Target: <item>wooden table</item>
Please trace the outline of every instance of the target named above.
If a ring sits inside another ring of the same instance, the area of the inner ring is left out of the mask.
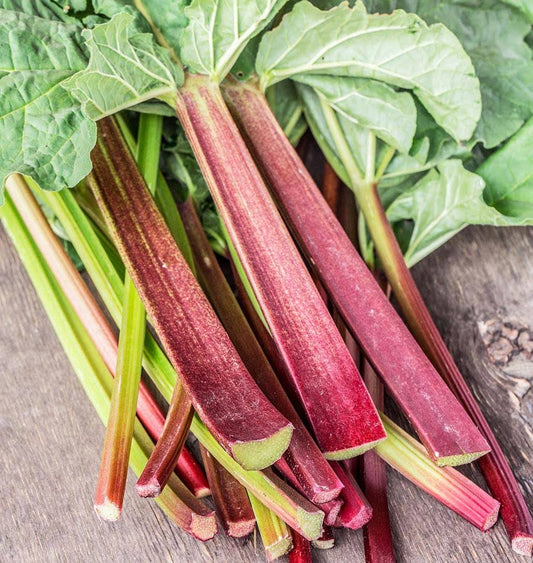
[[[206,544],[198,543],[173,526],[153,503],[136,497],[133,491],[134,475],[130,475],[122,519],[113,525],[99,521],[92,510],[92,500],[104,430],[70,368],[27,277],[4,232],[0,228],[0,350],[2,381],[0,396],[0,467],[3,489],[0,517],[0,561],[44,561],[139,562],[164,561],[215,562],[265,561],[259,540],[231,541],[222,534]],[[480,334],[478,323],[498,319],[533,328],[533,229],[468,228],[414,269],[415,277],[435,319],[498,437],[533,509],[533,390],[533,363],[527,361],[498,367],[491,360]],[[477,562],[527,561],[511,553],[501,521],[490,533],[484,535],[390,470],[389,501],[398,560],[405,562]],[[364,561],[361,532],[343,531],[336,534],[337,544],[334,550],[314,553],[316,561]],[[496,338],[491,348],[497,360],[504,353],[505,345]],[[478,469],[467,467],[466,474],[482,484]],[[393,418],[399,417],[388,405]]]

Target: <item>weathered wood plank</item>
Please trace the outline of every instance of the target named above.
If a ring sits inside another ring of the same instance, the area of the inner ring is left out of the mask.
[[[174,528],[152,502],[137,498],[133,492],[133,475],[130,475],[123,519],[114,524],[99,522],[91,507],[103,434],[102,427],[75,378],[5,233],[0,231],[0,353],[3,382],[0,393],[0,438],[3,448],[0,465],[3,482],[3,509],[0,515],[0,559],[16,561],[188,561],[247,562],[264,560],[260,546],[255,549],[253,539],[236,543],[221,535],[203,546]],[[495,429],[532,505],[533,501],[532,437],[533,403],[530,376],[512,377],[490,362],[476,323],[493,318],[514,319],[533,327],[533,230],[470,228],[414,269],[416,278],[438,324]],[[523,561],[510,552],[501,522],[489,535],[481,533],[390,471],[390,497],[393,529],[399,562]],[[334,551],[314,553],[317,561],[364,561],[361,532],[341,532]],[[468,468],[466,472],[482,484],[478,471]]]

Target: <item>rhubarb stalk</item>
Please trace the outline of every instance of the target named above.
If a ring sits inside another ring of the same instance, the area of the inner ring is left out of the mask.
[[[327,502],[337,497],[343,485],[331,469],[313,440],[278,380],[238,303],[220,267],[207,239],[191,199],[179,205],[180,211],[196,262],[196,269],[199,280],[248,370],[267,397],[273,404],[294,426],[293,436],[284,457],[301,486],[304,493],[312,502],[319,503]]]
[[[369,522],[372,517],[373,512],[372,508],[355,479],[354,475],[349,472],[339,462],[332,462],[333,468],[339,478],[343,483],[344,487],[341,493],[341,498],[343,501],[343,505],[339,513],[337,521],[335,525],[338,527],[344,527],[354,529],[359,529]]]
[[[236,538],[246,537],[253,532],[255,525],[255,517],[245,488],[213,458],[205,448],[201,447],[201,454],[218,516],[228,536]]]
[[[246,468],[261,468],[270,465],[280,457],[287,447],[292,433],[292,426],[272,406],[260,391],[247,371],[187,265],[135,166],[132,156],[121,141],[120,134],[112,120],[106,118],[99,122],[99,139],[92,155],[94,168],[91,185],[117,247],[142,298],[154,326],[196,410],[228,452]]]
[[[372,447],[385,437],[381,423],[357,370],[313,283],[253,161],[224,103],[218,85],[207,77],[189,75],[178,96],[177,114],[189,140],[224,223],[299,395],[319,445],[327,458],[338,459],[352,457]]]
[[[450,467],[440,467],[428,457],[423,446],[384,415],[382,413],[382,419],[387,431],[387,439],[375,448],[375,452],[390,465],[413,483],[464,518],[482,531],[486,531],[494,525],[497,519],[500,506],[499,502],[456,470]]]
[[[258,528],[265,551],[266,557],[269,562],[277,559],[288,553],[292,546],[292,539],[290,530],[284,522],[275,514],[261,503],[253,494],[249,494],[250,500],[257,522]]]
[[[387,496],[386,464],[375,452],[366,452],[363,457],[361,471],[365,495],[373,509],[373,518],[363,527],[363,533],[365,553],[365,562],[370,563],[394,563],[395,559],[391,530]],[[367,360],[363,360],[363,378],[374,402],[379,409],[384,409],[384,390],[383,386]]]
[[[377,285],[276,121],[263,95],[252,83],[228,82],[224,91],[230,107],[249,142],[282,211],[300,245],[319,276],[339,312],[384,381],[393,397],[406,414],[433,458],[443,465],[466,463],[489,451],[488,445],[456,399],[446,386]]]
[[[296,532],[293,532],[292,536],[293,538],[293,548],[289,554],[289,563],[312,563],[311,545],[309,541],[304,538]]]
[[[117,355],[117,361],[110,409],[94,502],[95,509],[102,518],[115,521],[121,513],[126,483],[129,454],[133,432],[140,380],[145,336],[146,316],[144,306],[129,275],[126,273],[124,282],[125,292]],[[137,158],[140,172],[143,176],[149,189],[154,193],[157,177],[162,121],[162,117],[145,114],[140,118]]]

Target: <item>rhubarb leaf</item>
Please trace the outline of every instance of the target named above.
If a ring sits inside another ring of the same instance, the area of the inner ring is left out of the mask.
[[[0,9],[11,10],[24,13],[28,15],[33,15],[45,19],[58,21],[62,21],[66,23],[79,24],[76,19],[69,16],[67,12],[51,0],[0,0]]]
[[[457,38],[444,25],[427,26],[416,14],[408,14],[400,10],[389,15],[375,14],[369,15],[360,1],[351,10],[345,3],[329,11],[321,11],[307,1],[302,1],[285,17],[277,28],[265,34],[260,45],[256,65],[263,88],[285,78],[303,74],[330,74],[375,79],[393,87],[411,90],[426,108],[440,126],[457,140],[469,139],[475,129],[481,110],[479,85],[471,62]]]
[[[533,224],[533,118],[501,148],[490,156],[477,171],[487,184],[484,194],[486,202],[495,208],[501,213],[500,224]]]
[[[8,174],[15,172],[30,175],[41,185],[47,189],[58,189],[76,184],[89,173],[91,167],[89,155],[96,141],[96,129],[94,123],[85,117],[80,110],[79,104],[62,86],[63,82],[86,66],[87,58],[78,27],[58,21],[53,21],[15,11],[0,10],[0,135],[3,141],[0,145],[0,190]]]
[[[532,51],[525,41],[525,36],[531,31],[531,22],[524,15],[499,0],[442,0],[438,2],[431,0],[365,0],[368,10],[386,12],[399,8],[414,11],[428,23],[442,22],[458,37],[471,59],[481,84],[482,104],[482,116],[473,137],[483,142],[487,148],[494,147],[517,131],[533,112],[533,68]],[[529,6],[529,14],[533,13],[533,3],[529,0],[517,0],[506,4]]]
[[[173,106],[177,88],[183,82],[183,74],[181,68],[171,61],[168,51],[156,44],[151,34],[138,33],[133,23],[135,19],[129,13],[118,13],[109,22],[83,32],[90,54],[90,64],[63,85],[81,102],[86,115],[95,120],[151,99],[160,99]]]
[[[415,104],[411,95],[405,92],[398,92],[385,84],[374,80],[345,77],[321,75],[297,75],[295,79],[314,88],[339,114],[363,128],[371,131],[378,137],[401,152],[407,153],[411,147],[416,128],[417,116]]]
[[[179,42],[181,34],[189,21],[184,12],[185,7],[190,4],[190,0],[133,0],[133,3],[138,11],[144,16],[149,23],[155,36],[160,44],[165,46],[171,50],[174,58],[177,59],[179,55]]]
[[[404,220],[414,221],[414,226],[405,255],[406,261],[410,267],[438,248],[469,224],[497,224],[499,213],[487,205],[483,199],[484,182],[481,177],[465,169],[460,160],[453,159],[443,163],[428,173],[412,188],[402,193],[387,210],[387,216],[392,223]]]
[[[207,75],[220,82],[229,72],[250,40],[264,29],[287,0],[242,0],[238,2],[233,0],[194,0],[185,10],[185,15],[190,21],[180,37],[180,57],[190,72]]]

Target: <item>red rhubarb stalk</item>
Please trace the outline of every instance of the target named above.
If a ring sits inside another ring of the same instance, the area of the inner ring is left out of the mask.
[[[395,559],[391,530],[387,496],[386,464],[373,452],[365,452],[362,461],[361,473],[365,495],[373,509],[373,518],[363,527],[363,533],[365,553],[365,562],[370,563],[394,563]],[[363,375],[365,383],[377,407],[382,410],[384,406],[384,387],[368,362],[364,359],[363,368]]]
[[[406,414],[433,458],[442,466],[469,462],[487,452],[489,446],[457,400],[449,390],[384,295],[347,236],[273,116],[263,95],[254,85],[234,82],[228,83],[224,91],[229,104],[254,153],[282,211],[301,247],[326,288],[334,304],[398,404]]]
[[[221,216],[299,395],[320,447],[326,457],[336,459],[352,457],[372,447],[385,437],[382,425],[355,366],[314,285],[251,157],[225,105],[218,86],[206,77],[188,76],[178,96],[177,109],[178,116],[190,142]]]
[[[304,538],[299,534],[293,530],[292,534],[293,542],[293,547],[289,554],[289,563],[312,563],[311,546],[309,541]]]
[[[479,406],[451,355],[428,310],[409,270],[384,212],[375,187],[367,199],[367,205],[374,211],[373,228],[378,230],[377,236],[381,242],[376,248],[385,273],[408,324],[417,340],[455,396],[459,399],[488,442],[491,452],[479,460],[479,466],[492,493],[501,503],[501,515],[514,551],[525,556],[533,556],[533,519],[509,463]]]
[[[333,462],[332,466],[337,475],[343,483],[344,487],[341,493],[341,497],[344,503],[341,509],[335,526],[355,529],[359,529],[365,525],[372,517],[372,508],[355,479],[354,475],[349,472],[338,462]]]
[[[201,446],[201,454],[218,516],[228,536],[236,538],[245,537],[252,533],[255,527],[255,517],[245,488],[211,456],[209,452]]]
[[[294,426],[293,436],[284,457],[301,486],[302,491],[312,502],[319,503],[327,502],[337,497],[342,488],[342,484],[331,469],[313,440],[276,376],[240,307],[238,302],[221,269],[207,239],[191,199],[179,206],[182,218],[195,259],[198,278],[208,297],[248,370],[267,397],[273,404]]]
[[[257,469],[270,465],[280,457],[287,447],[292,433],[292,425],[268,402],[246,370],[230,340],[195,280],[135,166],[131,153],[126,149],[114,122],[107,118],[99,121],[99,140],[92,154],[94,170],[91,185],[117,247],[145,305],[149,316],[198,414],[225,448],[244,468]]]
[[[161,493],[173,472],[185,444],[194,412],[191,403],[182,384],[178,383],[175,387],[163,429],[150,458],[136,484],[136,492],[143,497],[156,497]]]

